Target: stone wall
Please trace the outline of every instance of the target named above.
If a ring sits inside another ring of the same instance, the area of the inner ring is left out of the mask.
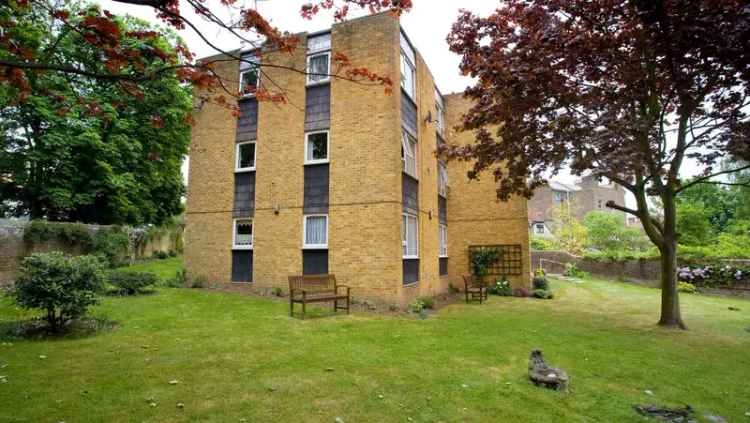
[[[32,245],[26,244],[23,239],[24,229],[28,223],[27,221],[0,219],[0,285],[6,285],[10,283],[16,278],[18,269],[23,258],[33,253],[60,251],[72,255],[79,255],[83,253],[82,245],[73,244],[52,240]],[[167,252],[176,249],[175,240],[170,231],[165,231],[164,233],[156,236],[132,254],[134,260],[149,258],[157,251]],[[102,227],[97,225],[88,225],[92,229],[97,229]]]

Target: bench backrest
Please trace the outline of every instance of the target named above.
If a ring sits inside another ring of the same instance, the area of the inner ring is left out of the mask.
[[[472,274],[464,274],[463,276],[466,286],[472,287],[476,287],[484,284],[476,275]]]
[[[336,282],[335,275],[331,274],[320,274],[318,275],[295,275],[289,276],[289,286],[290,292],[295,289],[310,291],[336,291]]]

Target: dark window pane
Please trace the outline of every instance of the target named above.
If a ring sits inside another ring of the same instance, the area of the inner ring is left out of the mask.
[[[328,137],[327,133],[316,133],[308,135],[308,142],[307,161],[324,160],[328,158]]]
[[[242,169],[245,168],[251,168],[255,166],[255,143],[248,143],[239,145],[239,159],[238,168]]]

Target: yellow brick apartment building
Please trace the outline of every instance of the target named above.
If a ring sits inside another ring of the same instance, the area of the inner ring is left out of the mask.
[[[459,94],[442,96],[424,60],[401,28],[399,19],[384,13],[335,24],[329,31],[301,35],[302,45],[292,53],[264,52],[259,59],[247,54],[248,61],[217,61],[216,70],[233,90],[268,85],[270,91],[282,86],[289,102],[284,105],[257,100],[250,94],[238,100],[239,117],[210,102],[196,107],[190,154],[185,255],[188,277],[205,277],[209,282],[256,289],[287,288],[287,275],[334,273],[339,283],[351,286],[354,299],[370,298],[404,305],[416,296],[435,295],[463,285],[462,275],[470,273],[469,247],[496,246],[503,252],[493,269],[509,278],[514,287],[528,286],[530,273],[526,200],[522,197],[499,203],[491,174],[478,181],[468,181],[469,162],[442,163],[435,155],[437,143],[470,143],[474,135],[453,130],[470,104]],[[347,55],[353,63],[400,82],[391,94],[384,94],[382,86],[364,85],[333,77],[331,59],[338,51]],[[297,70],[265,66],[261,75],[251,61],[263,60]]]

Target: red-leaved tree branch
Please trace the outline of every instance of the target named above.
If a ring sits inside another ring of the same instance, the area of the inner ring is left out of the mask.
[[[11,0],[0,7],[0,83],[7,83],[19,89],[19,97],[22,102],[28,92],[28,73],[53,72],[109,81],[128,94],[138,95],[138,83],[173,72],[183,81],[205,91],[224,91],[212,99],[219,103],[231,105],[231,99],[243,94],[232,88],[233,84],[223,79],[214,69],[217,62],[224,60],[244,61],[258,68],[267,86],[259,87],[256,97],[260,100],[286,102],[285,87],[275,83],[263,69],[282,68],[305,74],[306,70],[278,64],[263,59],[266,52],[292,53],[300,45],[299,37],[275,27],[260,13],[252,7],[239,6],[235,0],[224,0],[211,5],[205,0],[184,0],[182,5],[179,0],[114,0],[123,3],[152,8],[157,17],[175,30],[191,30],[223,58],[198,61],[186,45],[179,43],[175,49],[162,49],[156,44],[134,46],[127,42],[117,23],[119,17],[95,7],[88,8],[73,16],[55,0]],[[20,36],[18,16],[30,11],[58,23],[60,38],[74,33],[100,50],[102,67],[88,68],[79,63],[55,61],[54,42],[41,51],[32,39]],[[309,20],[324,10],[332,10],[337,21],[346,19],[351,5],[373,13],[389,9],[395,16],[411,9],[411,0],[323,0],[303,5],[299,13]],[[349,81],[353,83],[384,86],[389,92],[393,84],[390,78],[355,65],[343,54],[336,54],[330,77]],[[214,25],[225,37],[256,51],[256,60],[250,61],[235,50],[227,50],[212,42],[184,13],[184,7],[190,8],[194,14]],[[150,31],[135,35],[145,40],[161,38],[164,34]],[[230,21],[220,18],[221,10],[231,9],[237,17]],[[162,66],[145,66],[158,56]]]

